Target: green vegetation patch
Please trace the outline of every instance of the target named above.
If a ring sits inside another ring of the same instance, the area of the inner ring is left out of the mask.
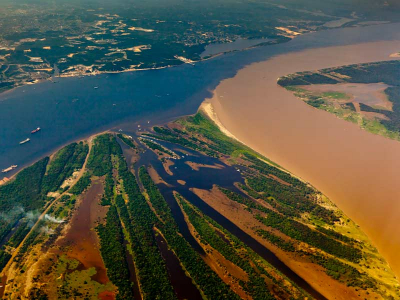
[[[47,157],[26,168],[19,172],[14,180],[4,185],[0,186],[0,211],[7,212],[19,204],[23,209],[27,210],[41,209],[44,203],[44,196],[42,192],[42,182],[46,169],[47,163],[49,162],[49,158]],[[25,188],[29,186],[29,189]]]
[[[71,193],[75,195],[79,195],[81,194],[90,186],[91,182],[91,176],[87,171],[69,191]]]
[[[54,156],[53,160],[50,162],[43,180],[43,188],[44,192],[53,192],[57,190],[65,180],[72,175],[75,170],[81,169],[88,153],[88,144],[78,143],[73,143],[63,148],[57,152]]]
[[[339,100],[340,99],[350,99],[349,95],[345,94],[347,93],[340,92],[328,91],[329,92],[324,92],[322,93],[322,97],[335,99]]]
[[[114,179],[112,173],[108,173],[106,176],[105,180],[104,193],[101,200],[101,205],[105,206],[110,205],[112,204],[112,200],[114,196],[114,185],[115,187]]]
[[[80,261],[73,259],[69,259],[67,256],[63,255],[59,257],[55,270],[56,281],[57,287],[58,299],[78,299],[97,300],[100,293],[106,291],[114,291],[115,288],[110,281],[105,285],[101,284],[94,280],[92,280],[92,276],[96,274],[96,269],[92,267],[86,270],[77,270]]]
[[[76,197],[75,195],[71,196],[67,195],[63,195],[58,201],[58,202],[53,205],[50,209],[48,213],[53,215],[56,219],[65,219],[69,217],[71,212],[74,208],[76,203]]]
[[[372,133],[382,135],[389,138],[399,140],[400,138],[400,79],[399,72],[400,62],[396,60],[344,66],[319,70],[316,72],[301,72],[282,77],[278,80],[278,84],[294,92],[295,95],[305,100],[307,104],[334,114],[343,119],[357,124],[362,128]],[[337,84],[339,83],[360,83],[364,84],[379,83],[384,83],[389,86],[384,92],[393,106],[391,111],[386,108],[378,107],[372,107],[360,102],[360,108],[362,112],[373,112],[381,114],[385,118],[372,118],[356,112],[352,104],[334,104],[330,102],[330,99],[336,100],[341,99],[349,99],[346,94],[338,92],[327,92],[323,93],[318,97],[298,87],[300,85],[325,84]]]
[[[372,288],[370,289],[376,288],[376,281],[365,274],[360,272],[353,267],[334,258],[330,257],[329,258],[318,255],[313,255],[311,258],[313,262],[318,264],[322,266],[326,269],[326,273],[331,277],[344,283],[349,286],[365,289]]]
[[[125,144],[134,149],[136,149],[137,148],[133,142],[133,140],[131,138],[124,134],[119,134],[121,133],[117,134],[118,138],[120,138]]]
[[[122,228],[116,206],[111,206],[108,211],[105,225],[101,224],[96,227],[97,232],[100,238],[100,250],[107,270],[107,274],[110,279],[118,288],[117,299],[133,299],[133,284],[130,280],[129,271],[125,256],[124,240]]]
[[[277,246],[283,250],[286,251],[290,252],[294,252],[295,250],[293,243],[289,242],[287,242],[283,239],[280,237],[265,230],[260,229],[256,231],[256,233],[265,239],[269,241],[273,244]]]
[[[151,149],[162,154],[163,153],[164,153],[172,157],[174,154],[170,151],[164,147],[155,142],[151,140],[146,138],[142,138],[141,141]]]
[[[109,134],[103,134],[95,138],[91,152],[89,157],[87,166],[95,176],[103,176],[111,172],[113,167],[111,160],[111,154],[116,154],[118,155],[122,153],[122,151],[118,143],[113,135]]]
[[[356,263],[360,261],[362,257],[362,252],[357,248],[353,247],[353,245],[348,245],[331,238],[312,229],[306,225],[291,219],[285,217],[272,211],[271,210],[266,218],[259,216],[256,218],[268,226],[277,229],[288,236],[294,239],[305,242],[311,246],[318,248],[337,257],[345,259],[351,262],[355,262]]]

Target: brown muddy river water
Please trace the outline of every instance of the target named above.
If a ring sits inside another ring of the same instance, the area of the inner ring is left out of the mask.
[[[100,254],[98,237],[94,229],[98,221],[102,219],[105,215],[106,211],[99,203],[99,199],[103,192],[103,187],[101,183],[94,183],[84,195],[79,205],[79,207],[75,212],[70,223],[71,225],[64,238],[58,242],[58,246],[63,247],[68,250],[67,255],[71,258],[77,259],[81,264],[84,269],[95,267],[97,273],[91,278],[103,284],[109,281],[104,263]]]
[[[324,193],[350,217],[360,225],[387,259],[399,278],[400,272],[400,260],[398,256],[400,249],[400,142],[387,139],[362,130],[354,124],[341,120],[326,112],[312,108],[275,83],[280,76],[302,71],[309,71],[342,65],[391,59],[390,54],[400,51],[400,41],[384,41],[378,42],[323,48],[318,48],[276,56],[264,62],[253,64],[241,70],[234,78],[223,81],[217,88],[211,101],[218,116],[223,125],[240,140],[297,175],[308,181]]]

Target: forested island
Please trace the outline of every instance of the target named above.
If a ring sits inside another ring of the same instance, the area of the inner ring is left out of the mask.
[[[313,107],[330,112],[343,119],[357,124],[362,128],[370,132],[397,140],[400,138],[400,60],[387,61],[352,65],[324,69],[313,72],[301,72],[282,77],[278,80],[278,84],[293,92],[298,97]],[[398,57],[395,52],[392,57]]]
[[[318,190],[244,145],[224,135],[215,124],[201,111],[195,115],[181,118],[168,124],[133,133],[104,133],[67,146],[18,173],[15,178],[0,187],[0,204],[3,215],[0,232],[2,284],[1,294],[4,299],[28,298],[35,299],[312,299],[327,299],[333,295],[354,299],[396,299],[400,297],[398,283],[390,268],[359,227]]]

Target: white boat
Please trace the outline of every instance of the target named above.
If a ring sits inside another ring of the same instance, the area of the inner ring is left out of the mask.
[[[18,167],[17,165],[13,165],[8,168],[2,170],[1,172],[3,173],[7,173],[13,170]]]
[[[37,128],[36,129],[31,131],[31,134],[33,134],[38,132],[42,129],[39,127]]]
[[[24,140],[19,143],[21,145],[26,143],[30,141],[30,138],[28,138]]]

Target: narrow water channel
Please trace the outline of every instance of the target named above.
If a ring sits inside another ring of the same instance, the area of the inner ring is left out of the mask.
[[[185,162],[186,160],[195,161],[198,163],[206,164],[223,163],[217,159],[205,156],[197,152],[195,156],[189,155],[175,161],[175,165],[171,169],[174,174],[172,176],[167,174],[161,163],[153,152],[148,150],[144,152],[134,168],[137,169],[143,165],[147,166],[151,165],[169,186],[162,184],[158,184],[160,191],[171,208],[174,217],[180,229],[187,230],[188,234],[183,235],[190,243],[190,239],[194,239],[188,230],[187,225],[172,193],[176,191],[201,210],[204,214],[208,216],[238,238],[277,269],[316,299],[321,300],[327,299],[317,291],[307,282],[280,260],[276,255],[206,203],[188,189],[194,187],[202,189],[211,189],[214,184],[235,190],[238,190],[234,185],[235,182],[244,182],[240,174],[235,168],[226,165],[221,169],[200,168],[200,171],[194,171]],[[178,179],[184,180],[186,183],[185,187],[176,183]],[[185,149],[188,153],[193,153],[193,151]],[[183,147],[173,145],[178,149]]]
[[[194,238],[191,234],[189,229],[184,219],[183,213],[181,211],[176,201],[172,191],[168,190],[163,190],[166,188],[165,185],[159,185],[158,188],[159,188],[170,207],[173,215],[178,225],[179,231],[183,236],[196,251],[200,254],[205,254],[203,249]],[[159,162],[153,152],[149,151],[145,151],[145,152],[141,154],[139,161],[135,164],[134,169],[135,175],[138,179],[138,168],[143,165],[148,165],[149,161],[155,163]],[[125,158],[128,163],[132,160],[132,151],[130,151],[130,148],[118,139],[118,141],[123,151]],[[162,170],[158,170],[158,172],[162,171],[161,175],[168,175],[162,167]],[[138,180],[138,184],[141,185],[140,181]]]
[[[142,300],[142,296],[140,290],[138,279],[136,275],[136,271],[134,263],[133,257],[129,251],[128,248],[128,243],[125,239],[124,241],[124,245],[126,256],[126,261],[128,265],[129,270],[130,280],[133,284],[133,291],[134,299],[137,300]]]
[[[170,281],[179,300],[183,300],[187,299],[194,300],[201,300],[203,299],[199,291],[192,281],[191,278],[186,275],[184,270],[183,270],[179,260],[174,253],[174,252],[169,249],[166,241],[160,234],[156,234],[156,241],[159,248],[162,256],[166,264]]]

